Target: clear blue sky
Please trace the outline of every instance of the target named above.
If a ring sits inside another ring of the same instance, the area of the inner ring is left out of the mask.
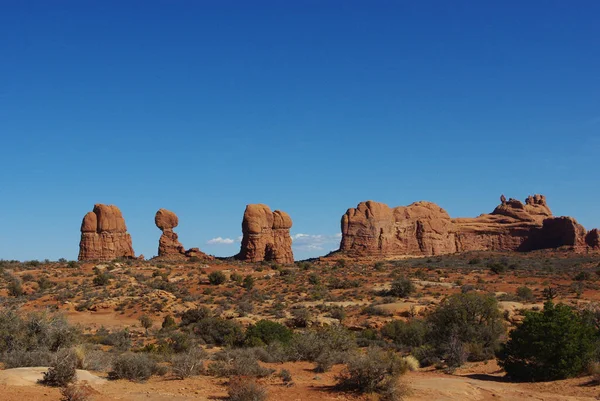
[[[544,193],[556,215],[572,215],[588,228],[600,226],[598,154],[600,149],[600,1],[589,1],[225,1],[2,1],[0,6],[0,259],[77,258],[81,218],[96,203],[116,204],[123,211],[137,255],[155,256],[160,232],[153,224],[154,213],[162,206],[180,215],[179,236],[184,245],[222,256],[236,254],[245,204],[261,202],[290,213],[294,222],[292,234],[307,234],[294,247],[297,259],[324,254],[337,247],[340,218],[347,208],[369,198],[396,206],[422,199],[438,203],[453,216],[473,216],[493,210],[501,194],[522,199],[532,193]],[[233,244],[207,244],[216,237],[235,240]]]

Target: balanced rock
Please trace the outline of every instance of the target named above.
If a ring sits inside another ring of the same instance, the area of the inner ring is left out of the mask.
[[[186,257],[196,257],[204,259],[211,259],[213,258],[202,252],[197,248],[192,248],[187,251],[178,239],[178,235],[172,230],[178,226],[178,217],[174,212],[160,208],[155,215],[155,224],[163,232],[159,240],[158,257],[164,259],[182,259]]]
[[[598,247],[600,243],[597,232],[586,233],[585,229],[574,219],[569,217],[553,217],[543,195],[529,196],[524,203],[513,198],[506,200],[503,194],[500,205],[490,214],[483,214],[474,218],[451,218],[446,211],[434,203],[421,201],[410,205],[391,208],[384,204],[372,201],[362,202],[355,208],[348,209],[341,219],[342,240],[340,246],[340,251],[356,256],[373,256],[436,255],[458,252],[482,250],[505,251],[526,251],[567,246],[577,250],[583,247]]]
[[[127,231],[125,221],[118,207],[112,205],[96,204],[92,212],[89,212],[84,216],[81,227],[81,233],[80,248],[78,260],[99,260],[106,261],[121,257],[134,258],[135,256],[132,246],[131,236]]]
[[[290,217],[287,213],[277,210],[273,213],[267,205],[261,204],[252,204],[247,206],[243,217],[242,228],[243,235],[240,253],[235,257],[241,260],[253,262],[268,261],[272,261],[280,263],[293,263],[292,240],[290,234],[290,229],[292,225],[292,221]]]

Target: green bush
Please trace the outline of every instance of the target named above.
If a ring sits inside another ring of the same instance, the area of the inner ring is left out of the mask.
[[[239,345],[243,344],[245,337],[241,325],[235,321],[214,317],[208,317],[203,319],[191,326],[194,334],[203,340],[206,344],[225,345]]]
[[[532,290],[529,287],[525,286],[521,286],[523,287],[518,287],[516,291],[516,295],[523,301],[531,302],[531,301],[535,300],[535,297]]]
[[[345,368],[340,375],[336,377],[337,385],[340,389],[349,390],[365,393],[381,393],[385,392],[389,381],[395,381],[409,369],[402,357],[392,351],[387,351],[377,348],[372,348],[367,350],[366,354],[354,354],[348,361]]]
[[[504,368],[509,377],[518,380],[535,381],[564,379],[578,375],[585,369],[593,354],[596,331],[581,315],[568,306],[563,304],[554,305],[551,301],[547,301],[542,312],[528,312],[520,325],[510,333],[509,340],[497,354],[500,366]]]
[[[292,331],[285,326],[279,323],[267,320],[260,320],[255,324],[248,327],[245,336],[245,344],[248,346],[253,346],[266,345],[276,341],[286,344],[292,339]]]
[[[405,277],[401,277],[392,282],[390,291],[389,292],[390,295],[402,298],[407,297],[412,294],[415,290],[415,286],[409,278]]]
[[[500,338],[505,332],[502,316],[498,308],[497,301],[493,296],[470,292],[463,294],[455,294],[445,299],[426,319],[429,326],[428,337],[429,342],[435,347],[441,359],[451,360],[454,366],[460,365],[463,361],[463,356],[472,360],[491,359],[499,346]],[[469,349],[477,349],[478,353],[470,353]]]
[[[397,345],[403,347],[419,347],[425,343],[428,332],[427,324],[422,319],[412,319],[407,322],[399,320],[393,320],[381,328],[381,333],[384,337],[392,340]]]
[[[225,274],[220,271],[213,271],[208,275],[209,283],[212,285],[219,285],[224,283],[227,279],[225,275]]]

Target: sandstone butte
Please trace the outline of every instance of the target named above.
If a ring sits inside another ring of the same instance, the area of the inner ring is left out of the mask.
[[[135,256],[132,245],[131,237],[127,230],[126,224],[119,208],[113,205],[96,204],[91,212],[89,212],[84,216],[81,227],[81,233],[80,248],[78,260],[97,260],[106,261],[121,257],[134,258]]]
[[[501,198],[501,202],[491,214],[483,214],[474,218],[451,218],[446,211],[434,203],[423,201],[416,202],[410,205],[391,208],[385,204],[372,201],[362,202],[355,208],[348,209],[341,219],[342,240],[340,246],[340,251],[350,256],[368,256],[389,257],[409,255],[438,255],[459,252],[484,250],[499,251],[527,251],[550,248],[567,247],[580,251],[600,248],[600,237],[597,228],[588,232],[572,217],[554,217],[543,195],[528,196],[524,204],[520,200]]]
[[[237,259],[251,262],[272,261],[285,264],[294,262],[290,232],[292,221],[290,217],[287,213],[277,210],[272,212],[268,205],[260,204],[251,204],[246,206],[242,224],[242,229],[243,235],[240,252],[236,257]]]
[[[214,258],[202,252],[197,248],[191,248],[187,251],[178,239],[178,235],[172,230],[178,226],[179,221],[177,216],[174,212],[160,208],[155,215],[155,225],[163,232],[159,240],[158,253],[158,257],[162,259],[183,259],[187,257],[197,257],[203,259],[214,259]]]

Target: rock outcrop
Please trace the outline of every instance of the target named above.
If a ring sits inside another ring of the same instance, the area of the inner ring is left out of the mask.
[[[598,230],[593,230],[588,233],[575,219],[568,217],[553,217],[543,195],[528,196],[524,204],[516,199],[501,197],[501,203],[489,214],[483,214],[474,218],[451,218],[446,211],[434,203],[421,201],[410,205],[391,208],[384,204],[372,201],[362,202],[355,208],[350,208],[343,216],[341,222],[342,237],[340,251],[357,256],[375,256],[434,255],[477,250],[512,251],[525,251],[566,246],[576,249],[598,248],[600,244]]]
[[[96,204],[92,212],[89,212],[84,216],[81,227],[81,233],[80,248],[78,260],[99,260],[106,261],[121,257],[134,258],[135,256],[132,246],[131,236],[127,231],[125,221],[118,207],[112,205]]]
[[[178,218],[176,214],[166,209],[159,209],[155,216],[155,225],[163,232],[159,240],[158,255],[160,257],[170,257],[185,256],[185,249],[178,239],[178,235],[173,230],[178,224]]]
[[[292,221],[290,217],[287,213],[277,210],[273,212],[267,205],[261,204],[252,204],[247,206],[243,217],[242,228],[243,235],[240,253],[235,257],[238,259],[251,262],[272,261],[280,263],[293,263],[292,240],[290,234],[290,229],[292,225]]]
[[[158,257],[164,259],[183,259],[187,257],[197,257],[203,259],[212,259],[214,258],[202,252],[197,248],[192,248],[187,251],[178,239],[178,235],[172,230],[177,227],[179,221],[177,216],[174,212],[160,208],[155,215],[155,225],[163,232],[159,240]]]

